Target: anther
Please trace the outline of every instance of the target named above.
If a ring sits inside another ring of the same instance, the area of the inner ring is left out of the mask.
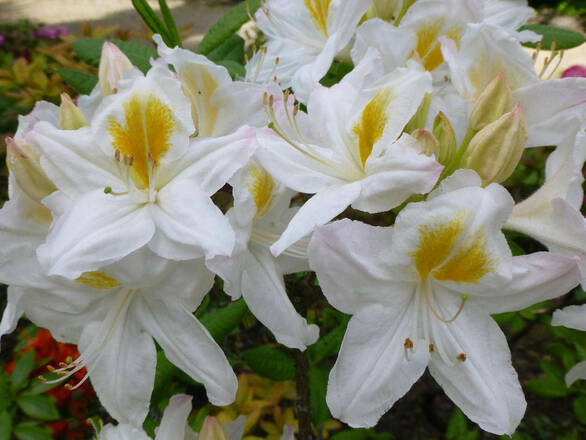
[[[275,66],[279,64],[280,59],[281,58],[277,57],[275,59]]]
[[[430,353],[434,352],[435,348],[433,343],[430,343],[428,347]]]
[[[39,378],[37,379],[43,383],[46,383],[47,382],[47,378],[46,380],[42,375],[40,375],[36,378]]]
[[[64,387],[65,388],[70,391],[74,390],[73,389],[73,386],[69,384],[65,384]]]
[[[269,97],[269,107],[273,107],[274,97],[275,96],[271,95]]]
[[[55,370],[55,368],[51,365],[47,365],[47,370],[50,372],[54,372]]]
[[[249,59],[248,54],[245,53],[243,57],[244,58],[244,62],[247,63],[248,63]]]
[[[294,106],[293,113],[294,116],[296,116],[299,110],[299,105],[297,102]]]
[[[64,368],[68,367],[68,363],[62,362],[61,361],[58,365],[60,366],[58,367]]]
[[[465,353],[459,353],[456,357],[458,361],[465,362],[467,358],[467,357]]]
[[[408,338],[406,338],[404,344],[404,348],[407,349],[412,349],[414,345],[412,341]]]
[[[121,154],[119,149],[116,149],[115,152],[115,157],[116,161],[120,162]]]
[[[109,194],[112,193],[112,188],[109,186],[104,188],[104,192],[105,194]]]
[[[115,86],[113,89],[112,87],[112,94],[116,94],[118,90]]]

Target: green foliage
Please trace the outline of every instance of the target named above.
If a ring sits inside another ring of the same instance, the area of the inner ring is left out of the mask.
[[[315,364],[319,363],[324,359],[338,353],[341,344],[344,336],[349,319],[349,316],[344,316],[340,324],[324,336],[318,339],[318,341],[307,349],[307,353],[310,360]]]
[[[391,434],[385,433],[376,433],[374,429],[354,429],[340,432],[335,434],[330,437],[331,440],[390,440],[393,438]]]
[[[34,351],[30,350],[16,359],[12,373],[9,377],[10,386],[10,390],[13,392],[17,391],[25,387],[28,382],[28,378],[30,374],[33,370],[35,366],[35,355]]]
[[[15,437],[19,440],[52,440],[51,430],[47,427],[28,422],[24,422],[19,424],[14,427],[14,432]]]
[[[44,420],[48,421],[60,419],[59,413],[53,401],[49,396],[43,395],[21,395],[16,400],[16,402],[24,414],[34,419]]]
[[[545,50],[551,50],[553,41],[555,44],[555,50],[564,50],[579,46],[585,42],[586,42],[586,38],[580,33],[568,29],[542,24],[530,24],[522,26],[519,30],[529,30],[543,36],[540,47]],[[537,47],[537,43],[526,42],[522,44],[527,47],[535,48]]]
[[[244,47],[244,40],[238,35],[234,34],[227,39],[212,51],[206,55],[208,59],[217,63],[223,60],[228,60],[240,63],[243,61]]]
[[[312,423],[317,427],[321,426],[322,423],[331,418],[330,412],[326,402],[326,392],[330,367],[311,367],[309,372],[310,394],[310,408]]]
[[[217,309],[205,314],[200,321],[204,325],[215,340],[219,342],[225,338],[230,333],[237,328],[244,317],[248,309],[243,299],[242,298],[234,302],[223,308]]]
[[[160,19],[146,0],[132,0],[132,4],[147,26],[156,34],[160,34],[164,41],[169,47],[182,46],[180,37],[172,15],[165,0],[159,0],[160,9],[164,20],[164,24]]]
[[[145,45],[114,39],[110,40],[114,44],[128,57],[132,64],[139,68],[145,74],[150,68],[150,58],[158,58],[158,52],[153,48]],[[82,39],[74,41],[72,45],[76,55],[83,61],[92,66],[98,66],[100,60],[102,48],[106,39],[100,38],[92,38],[88,39]]]
[[[256,348],[245,350],[242,355],[243,359],[253,371],[261,376],[277,381],[292,380],[295,376],[295,364],[291,355],[273,347],[269,346],[262,346]]]
[[[10,440],[12,429],[12,419],[10,415],[7,411],[0,412],[0,440]]]
[[[96,75],[89,74],[72,69],[68,68],[60,68],[56,70],[65,82],[77,92],[81,94],[89,94],[93,89],[97,83],[98,79]]]
[[[448,422],[445,436],[449,440],[476,440],[478,436],[478,430],[476,429],[469,430],[468,426],[468,422],[465,416],[459,408],[455,408]]]
[[[246,0],[233,8],[229,11],[211,27],[202,40],[198,48],[198,53],[207,55],[229,38],[246,22],[250,19],[248,12],[253,15],[258,8],[260,3],[259,0]]]

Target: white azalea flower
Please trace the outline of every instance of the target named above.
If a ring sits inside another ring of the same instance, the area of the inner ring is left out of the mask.
[[[551,325],[558,326],[563,326],[579,330],[586,331],[586,305],[580,306],[570,306],[560,310],[555,311],[552,318]],[[566,384],[569,388],[576,380],[586,380],[586,361],[581,361],[569,370],[565,378]]]
[[[268,0],[256,11],[255,20],[258,27],[267,37],[266,50],[259,50],[247,64],[247,77],[262,83],[271,81],[275,76],[283,88],[292,87],[301,100],[305,101],[314,85],[326,74],[335,56],[341,52],[350,41],[360,20],[370,5],[370,1],[358,0]]]
[[[377,73],[375,51],[338,84],[330,88],[319,87],[314,90],[307,105],[307,114],[294,111],[292,115],[285,104],[285,115],[277,115],[269,98],[268,107],[273,116],[272,129],[258,129],[257,136],[260,146],[258,156],[262,165],[288,187],[304,193],[316,193],[297,212],[280,238],[271,248],[274,255],[278,255],[289,246],[311,232],[315,226],[326,223],[349,206],[372,213],[388,210],[398,205],[415,193],[424,193],[432,189],[443,167],[432,158],[419,153],[413,146],[415,140],[407,135],[400,136],[405,125],[414,114],[425,93],[430,91],[430,77],[413,64],[395,70],[374,85],[368,83],[373,73]],[[283,113],[280,106],[276,106],[276,111]]]
[[[586,154],[586,133],[581,120],[573,119],[574,125],[582,128],[570,130],[565,139],[548,158],[546,164],[546,176],[544,185],[528,198],[515,205],[512,214],[505,224],[505,228],[517,231],[530,236],[547,246],[549,250],[565,255],[578,257],[582,276],[582,286],[586,286],[586,220],[580,211],[583,201],[584,194],[582,184],[584,180],[583,173],[583,167]]]
[[[297,210],[289,207],[291,198],[294,193],[276,181],[255,161],[251,161],[248,167],[241,171],[232,183],[234,188],[234,207],[228,211],[227,215],[236,233],[236,246],[231,257],[216,257],[208,262],[208,266],[225,280],[224,289],[235,300],[242,295],[251,311],[262,323],[272,331],[278,341],[286,346],[303,350],[309,345],[314,343],[320,334],[316,325],[310,325],[296,312],[287,295],[283,279],[284,274],[308,270],[306,248],[308,242],[300,242],[292,246],[276,259],[271,255],[269,247],[281,234]]]
[[[180,84],[164,66],[155,66],[145,76],[118,81],[118,93],[105,98],[93,118],[90,127],[68,132],[58,130],[46,123],[38,123],[27,138],[42,152],[41,163],[47,174],[64,195],[74,200],[73,206],[55,220],[45,244],[39,247],[37,254],[41,263],[49,272],[73,279],[88,271],[96,270],[146,246],[162,257],[179,260],[230,254],[234,245],[234,234],[227,220],[209,198],[247,161],[254,149],[254,132],[246,127],[226,136],[189,139],[194,130],[189,101],[184,97]]]
[[[161,346],[169,360],[205,387],[210,401],[218,406],[233,402],[237,386],[236,378],[223,352],[203,326],[192,314],[213,284],[213,274],[207,269],[202,258],[185,262],[168,262],[145,248],[98,272],[86,272],[73,281],[60,277],[47,277],[33,258],[27,269],[28,284],[15,287],[22,299],[22,307],[28,318],[37,325],[49,329],[57,340],[78,345],[81,357],[55,370],[66,378],[85,367],[93,386],[102,404],[113,417],[122,423],[140,427],[147,413],[154,380],[157,355],[154,340]]]
[[[327,401],[333,415],[354,427],[372,426],[411,386],[423,373],[427,367],[446,393],[463,412],[483,429],[496,434],[512,434],[523,416],[526,403],[511,361],[505,337],[489,314],[519,310],[539,301],[564,294],[578,283],[579,272],[573,259],[543,252],[513,258],[500,230],[514,203],[504,188],[494,183],[481,189],[479,177],[472,171],[462,169],[447,179],[423,202],[409,204],[398,216],[393,228],[374,227],[345,219],[317,229],[309,245],[310,267],[315,270],[325,295],[333,306],[346,313],[353,314],[328,384]]]

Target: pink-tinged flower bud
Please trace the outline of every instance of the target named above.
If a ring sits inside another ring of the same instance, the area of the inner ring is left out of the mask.
[[[61,103],[59,111],[59,128],[63,130],[75,130],[90,124],[81,110],[76,106],[67,93],[61,93]]]
[[[478,97],[471,111],[469,121],[469,125],[472,130],[479,131],[502,116],[512,108],[512,103],[511,90],[507,83],[503,73],[498,73],[486,87]]]
[[[34,201],[39,202],[56,190],[56,188],[52,181],[48,178],[41,166],[38,154],[27,144],[22,140],[15,140],[11,138],[6,138],[7,152],[7,164],[11,175],[15,180],[17,185]]]
[[[100,89],[103,96],[108,96],[117,92],[117,84],[126,72],[132,69],[132,64],[125,54],[113,43],[107,41],[103,44],[98,74]]]
[[[411,133],[411,136],[415,138],[417,141],[416,147],[418,148],[419,152],[428,156],[435,156],[436,160],[439,156],[440,150],[440,146],[438,141],[430,131],[423,129],[417,129]]]
[[[527,125],[520,105],[518,103],[513,110],[505,114],[495,121],[485,127],[472,138],[463,158],[463,167],[476,170],[481,177],[484,185],[493,182],[499,183],[507,179],[515,169],[521,157],[527,138]]]
[[[228,437],[223,427],[215,417],[207,416],[204,422],[201,430],[199,434],[199,440],[228,440]]]
[[[439,112],[436,116],[434,120],[432,132],[439,145],[439,154],[435,157],[442,165],[447,166],[449,165],[454,157],[457,145],[456,135],[451,123],[447,117],[443,112]]]

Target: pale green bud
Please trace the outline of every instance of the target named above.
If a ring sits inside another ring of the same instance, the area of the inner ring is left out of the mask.
[[[73,102],[67,93],[61,93],[61,103],[59,111],[59,128],[63,130],[75,130],[89,125],[88,121],[81,110]]]
[[[503,73],[498,73],[486,87],[478,97],[475,102],[470,114],[469,123],[469,127],[473,130],[478,131],[495,121],[503,115],[511,110],[512,106],[512,101],[511,90],[507,83],[506,79]]]
[[[438,141],[430,131],[423,129],[417,129],[411,133],[411,136],[417,140],[416,148],[420,151],[419,152],[428,156],[435,156],[436,160],[439,156],[440,150],[440,146]]]
[[[40,203],[44,198],[54,192],[56,188],[52,181],[48,177],[40,165],[40,160],[38,154],[27,144],[22,140],[15,140],[11,138],[6,138],[7,152],[7,165],[11,174],[19,188],[33,200]]]
[[[432,132],[439,145],[439,153],[437,157],[438,162],[444,165],[448,165],[452,160],[455,154],[457,146],[457,141],[455,132],[450,121],[443,112],[439,112],[436,116],[434,120]]]
[[[507,179],[515,169],[521,157],[527,138],[527,125],[520,105],[518,103],[511,112],[505,114],[495,121],[485,127],[474,136],[471,140],[462,161],[462,167],[473,169],[481,176],[484,185],[493,182],[499,183]]]
[[[205,419],[198,437],[199,440],[228,440],[228,437],[223,427],[215,417],[207,416]]]
[[[411,134],[414,130],[425,127],[425,123],[427,119],[431,97],[430,93],[426,93],[416,112],[404,128],[404,132]]]
[[[132,64],[125,54],[113,43],[106,41],[102,47],[98,76],[100,89],[103,96],[108,96],[117,92],[117,87],[118,81],[122,78],[125,73],[133,68]]]

